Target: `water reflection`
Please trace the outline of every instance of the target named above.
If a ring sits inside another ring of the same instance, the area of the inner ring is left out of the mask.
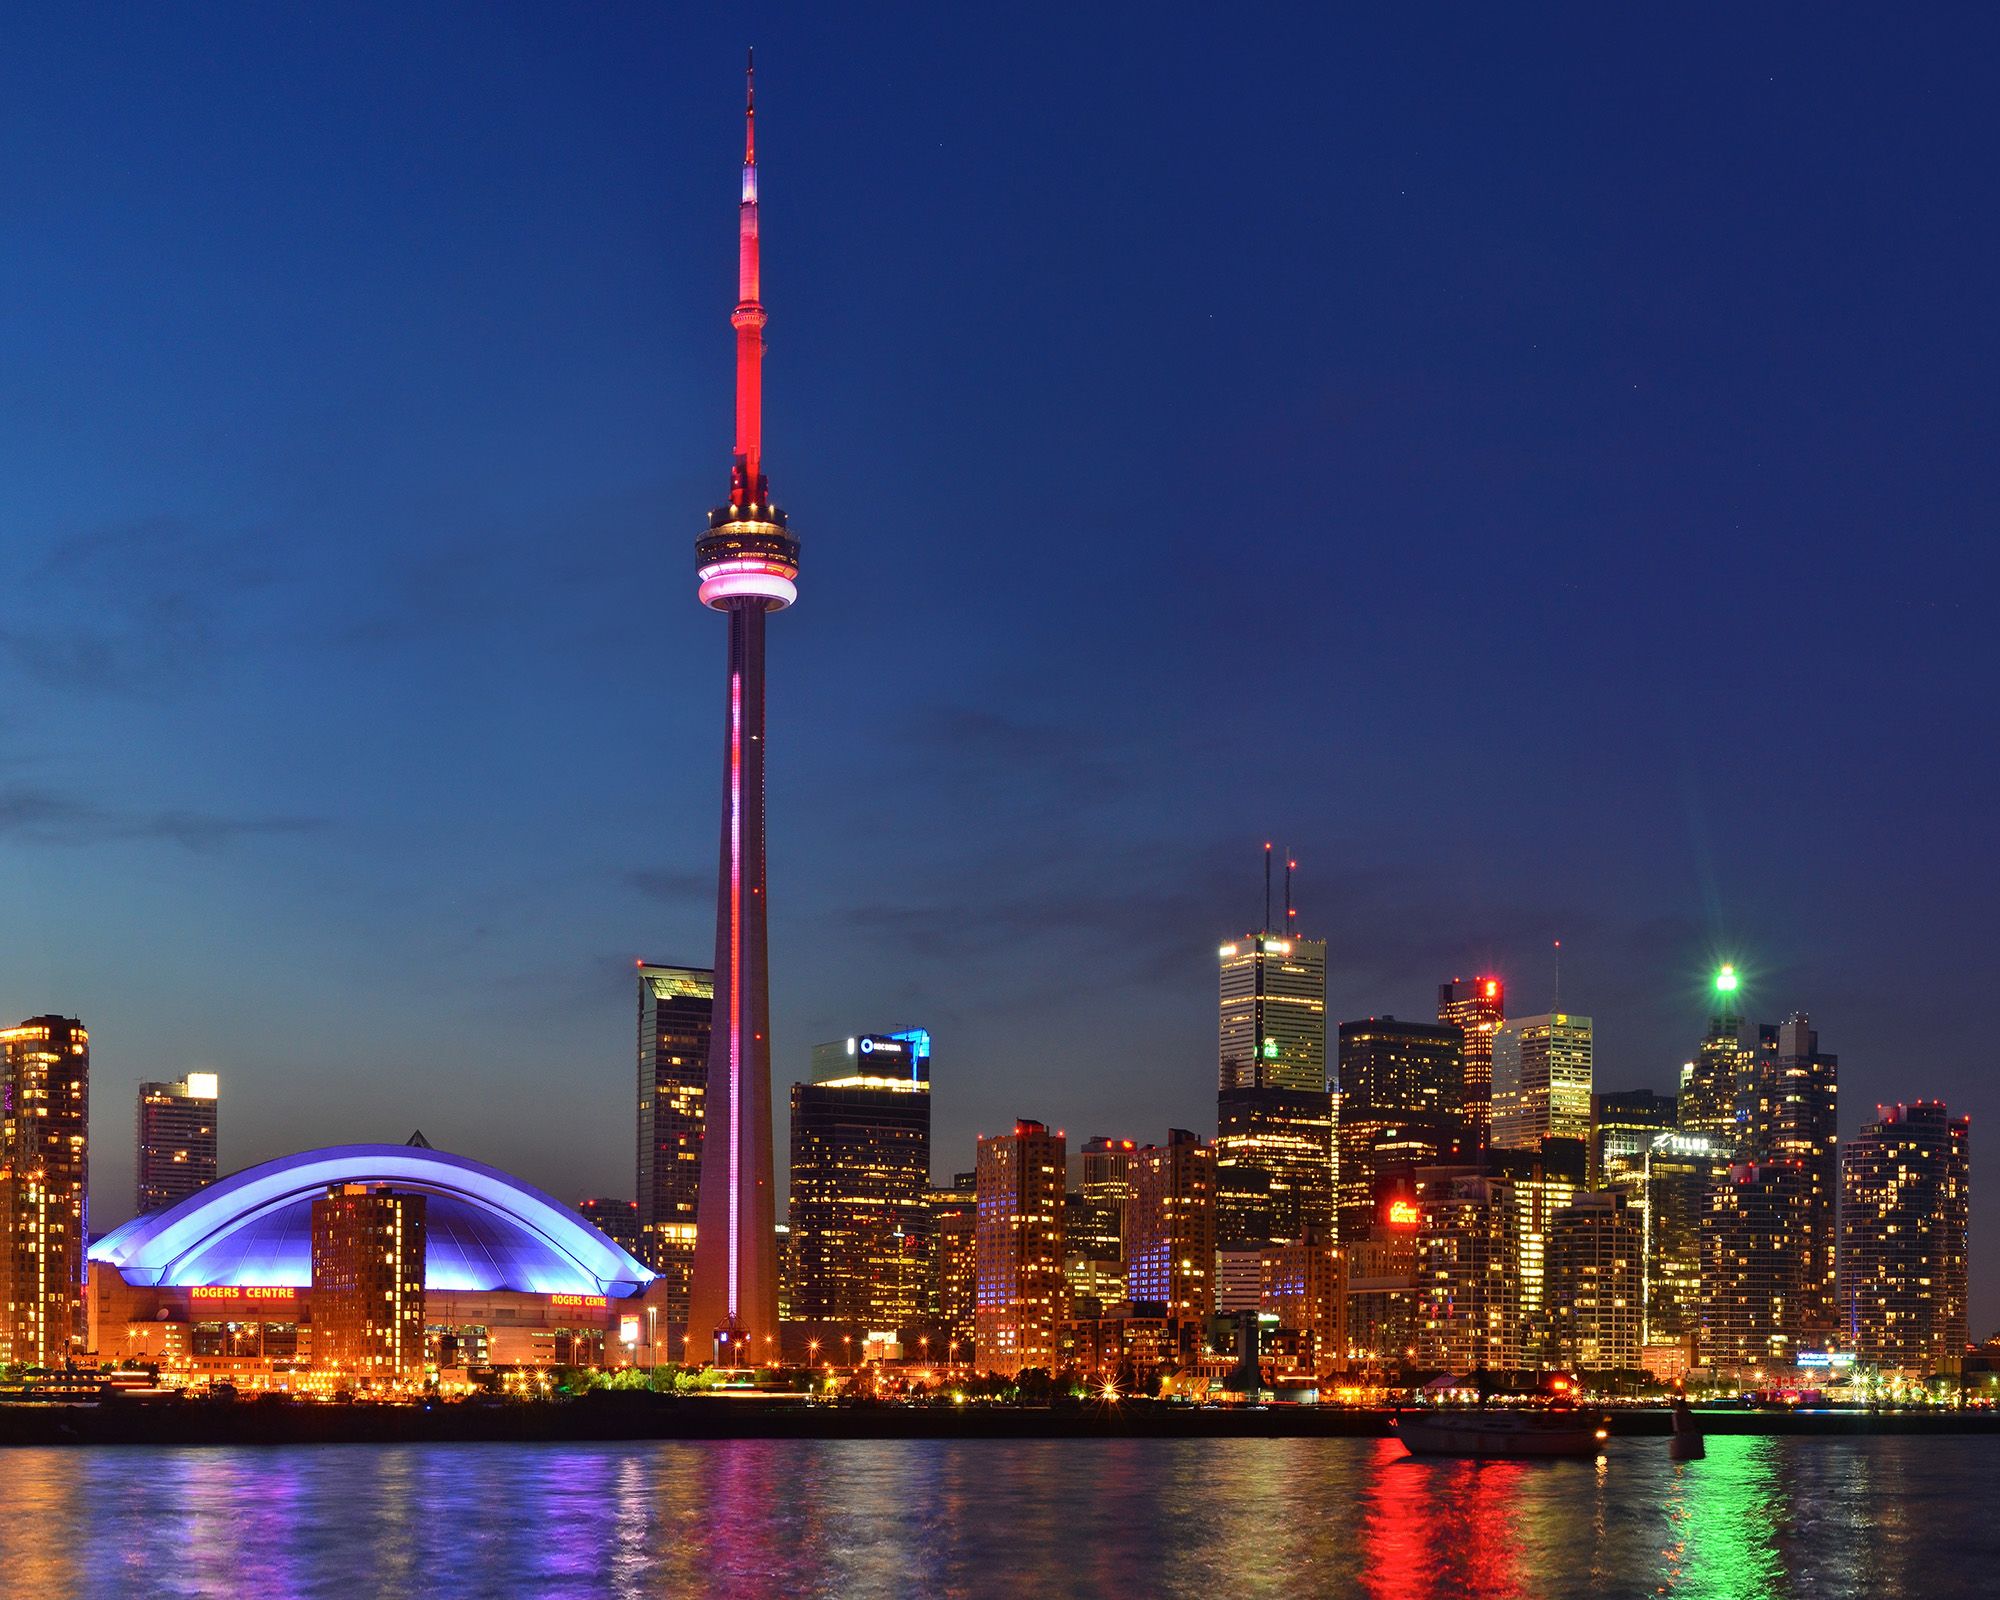
[[[1976,1509],[2000,1487],[2000,1444],[1980,1439],[1804,1440],[1712,1438],[1704,1462],[1670,1464],[1663,1440],[1620,1440],[1603,1464],[1415,1461],[1381,1441],[728,1442],[643,1445],[199,1450],[0,1450],[0,1578],[11,1595],[382,1595],[896,1595],[1367,1596],[1371,1600],[1656,1594],[1707,1597],[1979,1594],[2000,1562],[2000,1530]]]

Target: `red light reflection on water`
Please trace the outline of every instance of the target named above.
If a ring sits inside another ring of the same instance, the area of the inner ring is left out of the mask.
[[[1408,1457],[1399,1441],[1382,1440],[1369,1472],[1369,1489],[1361,1532],[1364,1561],[1361,1580],[1371,1600],[1431,1600],[1440,1595],[1474,1597],[1479,1600],[1525,1597],[1531,1593],[1521,1574],[1515,1526],[1525,1475],[1534,1469],[1524,1463],[1427,1460]]]

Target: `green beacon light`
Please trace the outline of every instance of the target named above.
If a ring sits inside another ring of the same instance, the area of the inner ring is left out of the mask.
[[[1739,985],[1739,978],[1733,964],[1723,964],[1715,976],[1715,987],[1718,992],[1727,994],[1737,992]]]

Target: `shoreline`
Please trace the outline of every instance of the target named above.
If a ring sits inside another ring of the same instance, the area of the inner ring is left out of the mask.
[[[500,1405],[321,1405],[218,1402],[0,1405],[0,1446],[274,1446],[310,1444],[557,1443],[750,1439],[910,1440],[1352,1438],[1388,1438],[1393,1411],[1342,1407],[1208,1408],[1137,1400],[1055,1407],[840,1405],[622,1395]],[[1752,1411],[1720,1408],[1696,1411],[1709,1436],[1747,1435],[1836,1438],[2000,1433],[2000,1412],[1866,1411]],[[1606,1408],[1613,1437],[1665,1437],[1671,1430],[1666,1408]]]

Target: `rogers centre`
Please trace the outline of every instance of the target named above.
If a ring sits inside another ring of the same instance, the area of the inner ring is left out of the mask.
[[[87,1295],[90,1348],[105,1360],[159,1365],[163,1373],[257,1387],[303,1388],[311,1365],[314,1199],[346,1185],[380,1186],[424,1197],[424,1326],[427,1368],[445,1384],[479,1369],[644,1364],[666,1348],[667,1318],[654,1273],[566,1205],[491,1166],[423,1146],[355,1144],[313,1150],[245,1169],[166,1210],[135,1217],[90,1246]]]

